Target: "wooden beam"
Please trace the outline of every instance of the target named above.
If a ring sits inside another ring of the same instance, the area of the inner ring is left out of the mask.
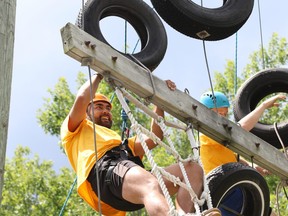
[[[284,155],[277,149],[251,133],[244,130],[240,127],[227,119],[220,116],[208,109],[199,102],[187,94],[178,90],[172,92],[167,89],[166,82],[150,73],[109,46],[101,42],[72,24],[68,23],[61,31],[64,53],[85,65],[88,61],[91,68],[105,76],[114,80],[119,84],[132,91],[143,98],[149,98],[152,103],[163,108],[168,113],[187,124],[191,123],[195,128],[248,159],[252,158],[255,163],[269,170],[273,173],[286,180],[288,177],[288,162]]]
[[[1,0],[0,3],[0,45],[0,85],[1,89],[0,94],[0,204],[2,200],[2,190],[4,182],[4,171],[6,150],[8,129],[9,116],[10,100],[11,92],[12,74],[13,60],[14,38],[15,27],[16,5],[16,0]]]

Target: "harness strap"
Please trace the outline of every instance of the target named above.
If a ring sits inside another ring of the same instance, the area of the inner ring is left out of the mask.
[[[112,174],[115,167],[119,162],[124,160],[128,160],[132,161],[143,168],[145,168],[139,156],[134,156],[131,150],[128,146],[128,140],[126,139],[122,141],[122,143],[118,146],[117,146],[106,152],[104,156],[98,161],[98,164],[103,166],[107,167],[107,172],[105,178],[105,183],[107,184],[111,184]]]

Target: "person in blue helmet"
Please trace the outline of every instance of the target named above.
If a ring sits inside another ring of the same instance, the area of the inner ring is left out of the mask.
[[[201,144],[200,152],[200,156],[205,174],[206,175],[215,168],[224,164],[232,162],[239,162],[248,165],[248,162],[242,159],[238,160],[237,158],[237,154],[231,150],[212,139],[201,133],[200,138],[200,146]],[[264,101],[251,112],[239,121],[238,123],[241,127],[247,131],[251,130],[259,120],[259,119],[265,110],[274,106],[278,106],[277,100],[284,100],[286,97],[282,94],[278,94]],[[215,91],[213,92],[209,91],[202,94],[200,98],[200,102],[208,108],[212,110],[222,116],[227,117],[230,104],[228,98],[221,92]],[[263,175],[269,174],[269,171],[258,166],[255,166],[256,170]],[[241,201],[242,195],[236,191],[233,198],[235,198]],[[223,210],[221,210],[223,216],[228,216],[229,214]],[[271,210],[271,216],[277,215]]]

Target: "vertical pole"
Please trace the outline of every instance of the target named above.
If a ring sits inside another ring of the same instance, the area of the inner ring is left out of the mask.
[[[12,77],[13,59],[14,37],[15,29],[16,7],[16,0],[0,0],[0,55],[0,204],[2,200],[2,191],[4,183],[4,170],[6,150],[8,129],[9,115],[10,102],[11,90]]]

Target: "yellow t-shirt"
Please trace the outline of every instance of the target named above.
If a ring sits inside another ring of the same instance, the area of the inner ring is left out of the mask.
[[[61,127],[61,139],[63,147],[68,157],[70,163],[77,175],[77,190],[80,196],[93,208],[98,212],[98,198],[93,191],[90,183],[86,180],[88,176],[96,161],[95,154],[93,124],[90,120],[85,119],[73,133],[68,130],[68,122],[69,116],[67,116]],[[118,146],[121,142],[121,137],[114,131],[108,128],[97,125],[95,125],[96,134],[97,154],[97,158],[99,159],[109,150],[114,147]],[[101,201],[101,211],[104,215],[119,216],[124,216],[127,212],[120,211],[115,209]],[[134,155],[134,147],[135,137],[128,139],[128,145]]]
[[[212,139],[201,133],[200,138],[200,157],[202,162],[205,175],[215,168],[221,165],[231,162],[237,162],[237,159],[235,153],[229,149]]]

